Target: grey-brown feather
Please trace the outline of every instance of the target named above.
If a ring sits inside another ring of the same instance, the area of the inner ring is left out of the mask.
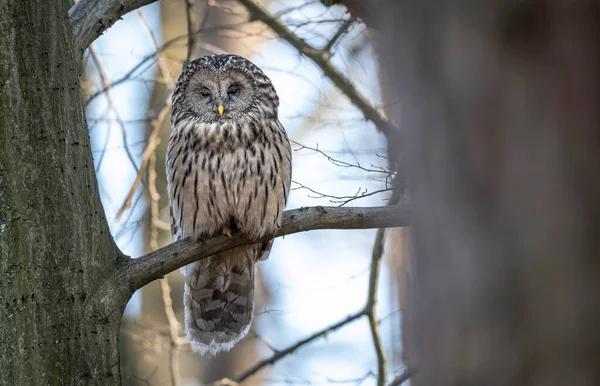
[[[251,238],[260,238],[273,233],[281,224],[281,217],[289,191],[291,179],[291,151],[286,132],[277,118],[278,98],[268,78],[252,63],[236,55],[216,55],[197,59],[189,64],[179,78],[174,94],[171,119],[173,130],[167,151],[167,175],[173,239],[215,234],[228,227],[240,226],[240,232]],[[186,333],[195,351],[214,353],[229,349],[247,333],[252,319],[255,262],[268,258],[271,241],[232,249],[181,268],[186,278],[184,301]],[[227,110],[222,117],[215,112],[215,105],[198,94],[203,85],[209,85],[219,104],[227,103]],[[226,96],[222,89],[237,84],[241,88],[237,98]]]

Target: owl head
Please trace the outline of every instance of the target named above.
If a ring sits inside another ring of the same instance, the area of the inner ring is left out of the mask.
[[[278,98],[270,79],[255,65],[250,61],[237,55],[211,55],[198,58],[188,64],[184,69],[177,82],[172,99],[172,124],[174,128],[181,119],[191,119],[197,122],[211,123],[220,121],[239,120],[245,117],[264,118],[277,118]]]

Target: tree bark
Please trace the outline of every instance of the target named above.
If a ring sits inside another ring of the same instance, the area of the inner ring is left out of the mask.
[[[107,317],[97,318],[89,299],[120,255],[111,239],[99,197],[83,110],[78,76],[79,70],[67,13],[69,2],[34,0],[22,2],[0,0],[0,135],[0,278],[0,385],[119,385],[119,363],[117,336],[121,313],[117,310]]]
[[[600,75],[600,9],[596,1],[527,1],[449,2],[373,0],[366,20],[376,28],[380,61],[390,83],[394,107],[390,117],[406,134],[401,145],[408,155],[410,196],[413,204],[414,279],[408,312],[406,348],[409,364],[418,368],[411,385],[597,385],[600,381],[597,369],[600,358],[600,260],[600,176]]]

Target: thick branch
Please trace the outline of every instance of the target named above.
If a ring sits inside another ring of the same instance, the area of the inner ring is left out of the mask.
[[[228,249],[254,242],[258,242],[295,233],[312,230],[335,229],[365,229],[409,226],[409,207],[404,205],[383,207],[315,207],[295,209],[284,212],[282,224],[276,234],[267,236],[260,240],[249,240],[240,233],[234,233],[231,238],[221,235],[196,240],[188,238],[176,242],[136,259],[130,259],[125,256],[119,256],[121,261],[115,274],[107,280],[103,288],[98,291],[96,300],[103,304],[93,306],[98,312],[112,312],[117,307],[123,307],[135,290],[185,265]]]
[[[79,0],[69,11],[69,17],[74,37],[74,43],[81,53],[85,51],[91,43],[123,16],[129,12],[148,4],[155,2],[157,0]]]
[[[354,207],[343,208],[318,206],[285,211],[282,226],[275,235],[265,237],[264,240],[254,240],[256,242],[310,230],[335,229],[366,229],[404,226],[408,225],[408,208],[403,206],[389,207],[372,207],[368,208]],[[173,243],[137,259],[131,260],[126,269],[125,275],[132,288],[137,289],[185,265],[224,250],[250,243],[252,241],[237,233],[230,238],[222,235],[201,239],[197,242],[190,238]]]
[[[253,0],[238,0],[247,9],[250,14],[252,19],[261,21],[269,27],[280,37],[288,42],[301,53],[313,61],[342,93],[348,97],[353,104],[361,110],[366,120],[372,121],[379,130],[385,133],[397,132],[398,131],[381,110],[376,107],[356,89],[350,80],[329,61],[331,53],[325,50],[314,48],[295,34],[277,18]]]

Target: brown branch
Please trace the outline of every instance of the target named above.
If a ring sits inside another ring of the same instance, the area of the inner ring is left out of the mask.
[[[75,45],[81,54],[88,48],[91,43],[123,16],[128,13],[145,5],[155,2],[157,0],[80,0],[70,8],[68,13],[71,25]]]
[[[108,107],[108,109],[112,111],[121,130],[124,149],[127,156],[137,174],[138,169],[128,144],[127,137],[127,130],[118,110],[115,106],[111,95],[107,87],[109,86],[108,76],[100,60],[92,46],[89,46],[89,52],[91,57],[97,68],[103,88],[107,88],[105,95]],[[98,163],[98,168],[100,168],[100,160]]]
[[[384,133],[392,133],[398,131],[396,127],[390,122],[383,112],[375,106],[355,88],[351,81],[339,70],[330,62],[331,52],[313,47],[295,34],[276,17],[268,12],[265,8],[255,2],[255,0],[238,0],[249,12],[252,20],[260,20],[273,30],[278,36],[285,40],[300,52],[315,63],[339,90],[350,99],[353,104],[362,111],[365,119],[372,121],[379,130]]]
[[[350,315],[344,319],[317,332],[283,350],[278,351],[270,357],[263,360],[247,370],[235,379],[236,382],[240,383],[266,366],[272,365],[279,360],[295,351],[301,347],[340,328],[353,321],[365,315],[365,311],[361,311],[354,314]]]
[[[171,70],[167,62],[164,58],[160,53],[162,50],[154,33],[148,21],[142,12],[137,8],[136,13],[141,24],[144,28],[148,34],[152,42],[156,52],[158,56],[157,61],[158,67],[162,75],[162,79],[166,82],[170,89],[173,89],[175,85],[175,82],[171,75]]]
[[[345,20],[334,35],[323,48],[323,51],[330,52],[331,52],[332,49],[334,45],[348,30],[356,20],[357,19],[351,18],[346,20]]]
[[[158,115],[151,123],[153,129],[149,138],[147,146],[143,154],[141,164],[135,179],[124,202],[117,213],[115,218],[119,219],[128,208],[131,207],[133,197],[142,180],[144,174],[152,156],[155,154],[156,147],[160,144],[160,139],[159,137],[160,129],[163,125],[168,113],[171,101],[170,96],[170,89],[164,100],[164,104],[159,111]]]
[[[249,240],[236,231],[230,238],[222,234],[196,240],[189,238],[178,241],[136,259],[132,259],[122,254],[116,256],[117,266],[113,275],[109,277],[88,304],[88,311],[98,317],[103,317],[123,308],[133,293],[147,284],[183,266],[225,250],[239,246],[305,231],[331,229],[366,229],[409,226],[410,208],[404,204],[384,207],[313,207],[284,211],[282,225],[274,235],[266,236],[260,240]]]
[[[146,64],[150,67],[152,63],[148,63],[153,59],[156,59],[162,72],[161,57],[161,53],[170,47],[180,42],[187,37],[187,34],[178,36],[166,42],[161,46],[156,48],[156,50],[150,54],[146,56],[121,77],[113,81],[106,86],[95,92],[89,95],[88,99],[84,102],[86,107],[94,99],[108,90],[124,82],[134,79],[132,75]],[[199,42],[200,47],[216,54],[223,54],[227,52],[215,46],[208,43]],[[165,79],[169,84],[174,82],[168,79]],[[195,33],[200,34],[201,30]],[[147,71],[146,67],[143,71]]]
[[[180,337],[179,334],[179,324],[175,315],[172,304],[171,289],[166,276],[160,280],[162,298],[165,311],[169,326],[170,347],[169,358],[169,369],[172,386],[176,386],[180,384],[179,365],[179,348],[187,342],[186,338]]]
[[[412,369],[407,369],[401,374],[393,380],[390,382],[388,386],[399,386],[410,378],[410,377],[414,375],[415,371]]]
[[[367,302],[364,311],[368,317],[373,343],[377,357],[378,367],[378,371],[377,386],[384,386],[387,374],[387,360],[385,351],[383,345],[376,312],[375,308],[377,300],[377,292],[379,280],[379,276],[385,241],[387,234],[387,229],[381,227],[377,233],[372,255]]]
[[[282,225],[275,235],[267,236],[260,240],[250,240],[237,233],[229,237],[221,235],[201,239],[197,241],[189,238],[173,243],[137,259],[130,260],[123,273],[126,279],[133,288],[138,289],[146,284],[163,276],[185,265],[209,256],[218,252],[254,242],[264,241],[276,237],[312,230],[335,229],[365,229],[408,226],[408,207],[402,206],[360,208],[362,207],[349,207],[343,208],[318,206],[285,211],[283,218]]]
[[[268,358],[266,358],[247,370],[235,379],[239,384],[266,366],[272,365],[286,356],[293,353],[301,347],[340,328],[353,321],[363,316],[368,316],[378,360],[378,386],[384,386],[386,377],[386,364],[387,362],[379,330],[379,323],[375,312],[376,296],[378,284],[379,274],[387,229],[383,227],[378,230],[373,252],[367,302],[364,308],[340,321],[323,329],[296,343],[283,350],[275,350],[273,347],[274,354]],[[397,210],[400,207],[389,206],[388,208],[393,211]]]

